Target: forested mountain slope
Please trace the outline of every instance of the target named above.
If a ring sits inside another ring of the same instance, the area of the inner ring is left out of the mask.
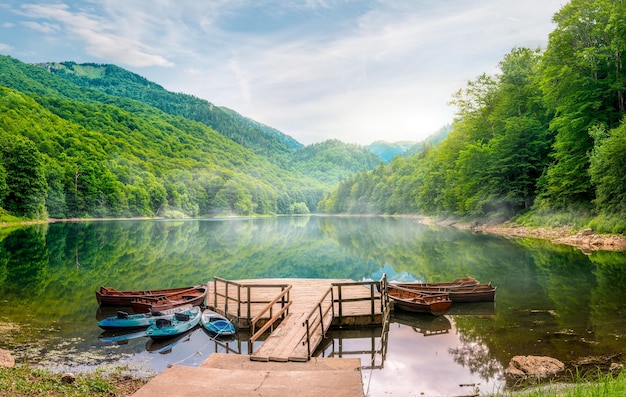
[[[41,64],[37,65],[55,74],[79,85],[103,91],[109,94],[138,100],[170,114],[201,122],[225,136],[285,169],[309,176],[326,184],[335,184],[353,173],[372,168],[379,163],[377,158],[359,146],[335,141],[313,145],[307,148],[291,137],[275,129],[241,115],[232,109],[216,106],[205,100],[186,94],[169,92],[159,85],[149,81],[138,75],[114,65],[78,64],[71,62]]]
[[[40,68],[28,65],[9,57],[0,57],[0,140],[2,147],[2,157],[0,163],[0,200],[2,208],[20,216],[35,217],[129,216],[180,215],[192,216],[219,213],[289,213],[294,207],[314,210],[321,193],[329,186],[306,177],[280,168],[201,123],[165,113],[138,101],[112,96],[100,91],[77,86]]]
[[[310,145],[303,148],[295,152],[291,163],[290,168],[318,180],[334,185],[355,173],[372,169],[381,162],[380,158],[368,150],[356,144],[347,144],[340,141],[331,139],[323,142]]]
[[[79,64],[72,62],[37,64],[50,72],[80,86],[96,89],[115,96],[135,99],[161,110],[166,113],[200,122],[212,128],[225,136],[260,155],[272,160],[279,162],[289,155],[290,151],[303,145],[276,130],[271,129],[244,117],[229,109],[216,106],[208,101],[191,95],[167,91],[161,86],[125,69],[109,64]]]
[[[595,217],[589,225],[603,224],[603,231],[626,233],[626,126],[623,121],[626,107],[626,28],[626,4],[607,0],[590,1],[572,0],[554,16],[555,27],[544,52],[522,48],[513,49],[500,63],[500,74],[493,76],[482,74],[453,96],[457,116],[450,133],[441,143],[407,159],[397,158],[390,164],[350,177],[320,203],[320,210],[329,212],[416,213],[443,216],[508,218],[520,214],[540,215],[556,212],[573,212],[578,217]]]

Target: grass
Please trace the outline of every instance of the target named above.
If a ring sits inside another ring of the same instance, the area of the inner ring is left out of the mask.
[[[598,372],[585,375],[575,374],[572,383],[554,383],[526,389],[521,391],[510,392],[496,395],[498,396],[519,397],[622,397],[626,396],[626,371],[622,371],[618,374],[602,372]]]
[[[42,369],[38,369],[27,366],[17,366],[13,368],[0,368],[0,397],[37,397],[41,396],[60,397],[107,397],[130,396],[150,379],[132,377],[124,374],[120,367],[112,371],[97,370],[93,372],[76,374],[76,381],[70,384],[62,382],[62,374]]]

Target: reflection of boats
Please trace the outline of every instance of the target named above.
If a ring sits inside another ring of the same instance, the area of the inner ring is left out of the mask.
[[[146,336],[145,329],[117,329],[113,330],[109,330],[105,331],[99,336],[99,340],[106,342],[127,342],[128,340]]]
[[[205,309],[202,313],[200,322],[204,328],[212,334],[218,336],[230,336],[234,335],[236,331],[234,326],[227,318],[220,314],[214,311],[209,309]]]
[[[472,277],[468,276],[463,278],[456,279],[452,282],[436,283],[407,282],[405,283],[393,283],[393,285],[428,293],[448,293],[452,302],[493,302],[495,299],[496,288],[489,283],[488,284],[480,283]]]
[[[188,291],[193,291],[197,288],[202,286],[188,286],[179,288],[152,290],[143,290],[119,291],[110,287],[101,287],[96,293],[96,298],[99,305],[122,306],[130,306],[133,301],[137,299],[167,297],[172,295],[184,293]]]
[[[426,293],[397,286],[389,283],[387,287],[389,297],[394,301],[394,307],[407,311],[421,313],[429,313],[435,315],[441,315],[449,309],[452,303],[447,293]]]
[[[159,319],[170,319],[176,314],[174,313],[190,309],[192,305],[185,305],[158,312],[148,313],[132,314],[122,311],[117,311],[116,316],[108,317],[98,322],[98,326],[106,330],[108,329],[125,328],[132,328],[147,327],[155,323]]]
[[[207,286],[198,286],[191,289],[181,292],[164,296],[141,298],[137,298],[131,302],[131,306],[135,312],[141,313],[167,310],[179,306],[187,304],[196,305],[204,304],[207,292]]]
[[[448,315],[458,316],[457,315],[463,316],[467,315],[472,316],[492,316],[496,314],[496,302],[470,302],[458,305],[453,304],[451,308],[445,313]]]
[[[181,342],[185,342],[189,340],[191,335],[194,331],[188,331],[181,334],[168,338],[160,339],[156,340],[148,337],[145,348],[149,353],[167,354],[171,352],[174,346]]]
[[[393,313],[391,321],[400,324],[410,327],[416,332],[428,336],[444,334],[449,333],[452,326],[447,316],[415,316],[401,311],[397,311]]]
[[[175,313],[173,318],[169,319],[159,319],[145,331],[147,335],[154,339],[160,339],[169,338],[186,332],[198,325],[201,315],[201,310],[197,305],[187,310]]]

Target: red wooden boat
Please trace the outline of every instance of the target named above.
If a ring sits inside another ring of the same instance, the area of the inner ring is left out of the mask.
[[[152,299],[161,298],[177,294],[195,291],[198,287],[204,287],[200,285],[198,286],[191,286],[167,289],[149,290],[143,290],[121,291],[108,287],[101,287],[96,293],[96,298],[99,305],[106,306],[131,306],[131,304],[134,300],[148,298]]]
[[[132,301],[130,305],[135,313],[158,312],[186,304],[190,304],[194,306],[200,305],[204,303],[206,296],[208,290],[206,286],[195,286],[197,287],[182,292],[165,296],[150,297],[138,298]]]
[[[448,293],[452,302],[491,302],[495,301],[496,288],[489,283],[488,284],[480,283],[473,278],[468,276],[468,277],[457,279],[452,282],[446,283],[423,283],[417,282],[397,283],[393,283],[393,285],[426,293]]]
[[[407,311],[419,313],[429,313],[437,316],[445,313],[450,307],[452,303],[448,293],[425,293],[418,291],[397,286],[389,283],[387,287],[388,295],[394,302],[394,307]]]

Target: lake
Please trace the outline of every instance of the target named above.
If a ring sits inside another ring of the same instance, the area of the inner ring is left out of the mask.
[[[320,357],[361,357],[364,390],[369,396],[398,395],[469,395],[506,389],[503,372],[514,355],[549,355],[567,363],[588,356],[601,356],[623,352],[626,347],[626,253],[598,252],[587,255],[572,247],[554,245],[538,239],[508,239],[449,228],[421,224],[416,219],[381,217],[312,217],[224,219],[75,222],[0,229],[0,348],[10,350],[18,363],[29,363],[61,371],[84,371],[103,365],[126,366],[139,375],[162,372],[169,364],[197,366],[215,351],[247,354],[246,332],[242,332],[232,341],[215,341],[199,329],[168,345],[158,345],[143,337],[119,341],[96,326],[97,320],[112,313],[99,308],[93,292],[102,285],[122,289],[154,289],[206,283],[216,276],[227,279],[274,278],[346,278],[355,280],[378,279],[385,273],[390,280],[448,281],[468,275],[498,286],[495,304],[454,305],[446,315],[439,317],[395,312],[388,327],[332,331],[316,353]]]

